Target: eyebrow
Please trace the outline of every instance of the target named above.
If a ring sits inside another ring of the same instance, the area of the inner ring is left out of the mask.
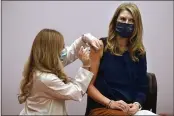
[[[121,18],[128,18],[124,16],[123,16],[118,17]],[[133,21],[133,18],[127,17],[129,18],[127,19],[132,19]]]

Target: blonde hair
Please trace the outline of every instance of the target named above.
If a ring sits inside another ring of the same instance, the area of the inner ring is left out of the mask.
[[[137,52],[141,55],[143,55],[145,54],[145,50],[142,39],[143,32],[143,28],[141,16],[140,12],[137,6],[133,3],[122,3],[117,9],[114,14],[114,15],[110,23],[108,33],[107,43],[105,49],[105,51],[108,50],[113,54],[116,55],[121,55],[122,53],[122,52],[119,46],[117,39],[115,39],[117,36],[117,32],[116,34],[115,29],[116,21],[118,17],[121,12],[121,11],[126,10],[131,13],[132,17],[133,15],[134,23],[134,30],[133,35],[129,38],[128,45],[128,49],[130,53],[131,57],[133,61],[139,61],[139,60],[136,54]]]
[[[55,30],[49,29],[44,29],[40,31],[35,38],[35,39],[33,43],[30,55],[27,62],[24,67],[23,76],[23,78],[20,85],[20,93],[18,97],[19,103],[21,104],[25,102],[27,98],[30,94],[32,86],[33,80],[33,75],[34,71],[38,70],[42,72],[51,73],[55,74],[56,75],[66,83],[67,79],[67,77],[63,70],[63,65],[59,57],[60,55],[60,53],[64,46],[64,39],[61,33]]]

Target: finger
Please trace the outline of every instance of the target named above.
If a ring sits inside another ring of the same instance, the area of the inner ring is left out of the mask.
[[[129,107],[127,103],[122,100],[121,99],[121,103],[125,106],[126,111],[130,110],[129,109]]]
[[[128,104],[128,107],[131,108],[134,106],[132,104]]]
[[[90,47],[86,47],[88,52],[90,52]]]
[[[130,104],[128,104],[129,107],[133,105],[131,102]]]
[[[136,110],[134,108],[130,108],[129,110],[129,114],[134,114]]]
[[[84,47],[82,45],[79,51],[78,56],[80,59],[81,59],[83,55],[83,53]]]
[[[125,112],[128,112],[129,108],[129,107],[122,104],[121,106],[123,107]]]
[[[82,53],[83,56],[85,52],[85,48],[83,48]]]
[[[117,106],[116,109],[123,111],[123,109],[119,106]]]
[[[88,48],[86,48],[88,47],[84,48],[83,52],[86,53],[88,52]]]
[[[137,109],[136,108],[132,108],[131,112],[132,110],[132,114],[133,113],[137,111]]]
[[[119,109],[122,109],[120,110],[125,111],[124,107],[122,106],[123,105],[118,102],[118,105],[117,105]]]
[[[93,41],[91,44],[91,45],[95,50],[99,50],[99,49]]]
[[[88,58],[89,56],[89,51],[85,50],[84,51],[83,56]]]
[[[124,112],[127,112],[127,109],[124,105],[120,104],[120,106]]]
[[[124,108],[120,106],[119,108],[124,112],[125,112],[125,109]]]
[[[84,48],[85,47],[81,46],[79,52],[82,53],[82,52]]]
[[[127,106],[127,103],[122,100],[118,101],[125,106]]]
[[[132,107],[133,109],[137,109],[137,105],[135,104],[133,104]]]
[[[118,103],[119,102],[115,101],[110,105],[113,106],[113,109],[117,109],[122,111],[122,109]]]
[[[125,103],[125,102],[121,100],[117,102],[120,104],[120,105],[124,110],[125,111],[127,112],[129,108],[128,107],[127,103]]]
[[[96,39],[95,42],[96,45],[99,49],[101,47],[100,42],[100,40]]]
[[[99,41],[100,46],[104,45],[103,44],[102,41]]]
[[[79,51],[79,55],[81,55],[83,50],[83,46],[81,46]]]

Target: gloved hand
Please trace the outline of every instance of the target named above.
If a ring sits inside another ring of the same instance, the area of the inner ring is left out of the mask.
[[[89,33],[87,33],[82,36],[82,40],[89,45],[91,45],[89,46],[95,49],[95,50],[99,50],[100,49],[102,45],[101,41]]]
[[[79,59],[82,61],[83,65],[83,67],[90,67],[90,60],[89,53],[90,53],[86,47],[85,49],[82,45],[81,47],[78,54]]]

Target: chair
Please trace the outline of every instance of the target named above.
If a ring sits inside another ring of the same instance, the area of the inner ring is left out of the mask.
[[[153,73],[148,72],[147,75],[147,76],[149,79],[149,92],[147,93],[147,97],[145,102],[143,106],[143,109],[148,110],[150,110],[154,113],[156,113],[157,99],[157,82],[155,74]]]

